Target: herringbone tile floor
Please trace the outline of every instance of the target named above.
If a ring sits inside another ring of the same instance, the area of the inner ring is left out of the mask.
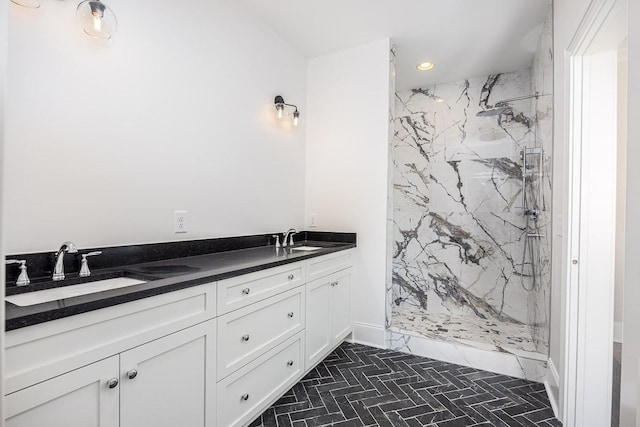
[[[534,426],[545,427],[562,425],[554,417],[543,385],[524,380],[389,350],[383,350],[354,344],[344,343],[321,363],[256,420],[252,423],[251,427],[381,426],[406,427],[422,426],[439,427],[480,426]]]

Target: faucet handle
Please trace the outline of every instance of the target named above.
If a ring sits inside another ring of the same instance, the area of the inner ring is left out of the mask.
[[[90,276],[91,273],[88,264],[87,257],[92,256],[94,256],[102,254],[102,251],[94,251],[86,254],[82,254],[81,268],[79,274],[80,277],[86,277]]]
[[[280,240],[279,241],[280,237],[278,234],[275,234],[271,236],[276,239],[275,243],[275,247],[278,248],[280,248],[281,247]]]
[[[16,286],[27,286],[30,282],[27,271],[26,260],[9,259],[4,261],[6,265],[15,264],[20,264],[20,269],[21,271],[16,281]]]
[[[294,246],[294,242],[293,237],[296,233],[297,235],[297,231],[294,231],[290,233],[289,242],[289,246]]]

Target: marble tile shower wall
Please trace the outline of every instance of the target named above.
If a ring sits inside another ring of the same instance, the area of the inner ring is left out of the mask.
[[[494,75],[396,93],[395,133],[392,143],[393,193],[393,257],[390,303],[392,310],[390,325],[409,330],[422,321],[428,336],[446,335],[453,323],[463,339],[466,325],[476,323],[494,334],[502,329],[491,326],[497,323],[516,330],[509,333],[511,338],[529,334],[529,326],[546,316],[542,299],[533,298],[525,288],[533,286],[530,258],[523,259],[528,229],[522,210],[522,164],[519,151],[536,145],[535,105],[529,100],[513,102],[513,116],[476,117],[477,112],[490,108],[501,99],[529,95],[537,80],[530,70]],[[536,248],[537,264],[548,265],[548,252]],[[526,351],[546,351],[541,346],[538,350],[527,347]],[[540,343],[545,339],[540,328]],[[507,342],[513,347],[518,342]]]
[[[543,179],[540,216],[538,222],[538,234],[542,236],[536,241],[535,252],[540,270],[534,291],[528,294],[528,323],[531,327],[533,340],[537,351],[544,354],[548,354],[550,315],[551,257],[551,230],[552,213],[551,209],[552,191],[552,165],[553,139],[553,52],[552,12],[551,7],[543,24],[532,71],[532,93],[538,93],[544,96],[532,101],[536,117],[535,126],[536,146],[543,148]]]

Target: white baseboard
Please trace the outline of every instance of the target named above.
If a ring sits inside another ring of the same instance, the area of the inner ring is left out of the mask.
[[[381,326],[358,322],[354,322],[353,329],[353,342],[356,343],[379,348],[386,349],[386,341],[385,328]]]
[[[559,413],[559,387],[560,381],[558,372],[551,358],[549,358],[547,364],[547,374],[546,378],[544,382],[545,388],[553,411],[556,418],[562,419],[561,415],[563,415]]]
[[[622,343],[623,341],[623,323],[621,322],[614,322],[614,342],[618,343]]]

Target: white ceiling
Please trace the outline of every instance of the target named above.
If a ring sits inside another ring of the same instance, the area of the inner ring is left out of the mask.
[[[512,71],[530,67],[541,26],[552,0],[237,0],[279,34],[308,59],[390,37],[396,47],[397,59],[397,91],[494,73]],[[422,73],[415,68],[418,62],[429,61],[437,64],[433,70]]]

